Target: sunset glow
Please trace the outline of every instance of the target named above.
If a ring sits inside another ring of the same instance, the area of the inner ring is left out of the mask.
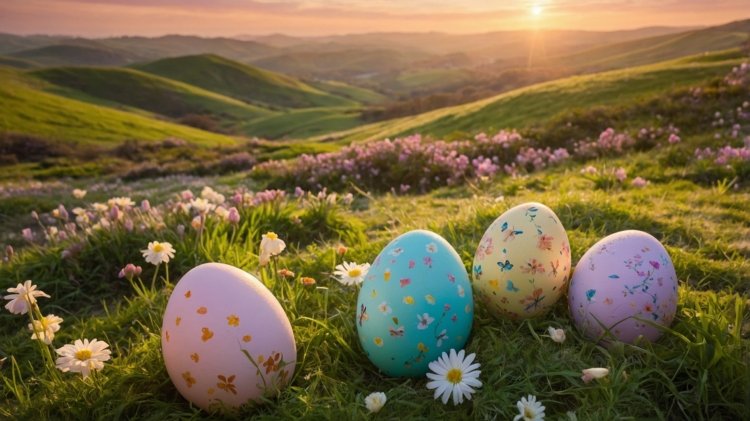
[[[0,4],[0,31],[21,34],[39,33],[90,36],[137,35],[155,36],[176,33],[209,36],[233,36],[241,34],[260,34],[283,33],[293,35],[321,35],[370,32],[418,32],[435,31],[451,33],[467,33],[527,29],[532,25],[546,29],[617,30],[654,26],[705,26],[750,17],[746,0],[726,0],[681,2],[678,8],[673,1],[645,0],[635,2],[627,0],[558,0],[541,3],[519,0],[504,2],[489,2],[482,0],[467,0],[460,3],[442,0],[339,0],[334,2],[321,0],[152,0],[3,0]],[[531,14],[535,23],[528,21]]]

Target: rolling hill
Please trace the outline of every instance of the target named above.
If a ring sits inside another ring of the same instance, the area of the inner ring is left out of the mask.
[[[522,88],[472,103],[435,110],[423,114],[366,125],[340,133],[317,138],[319,140],[335,140],[341,143],[356,141],[381,139],[415,133],[443,136],[456,132],[464,134],[508,128],[517,128],[533,126],[549,120],[562,113],[586,107],[626,102],[629,100],[653,96],[672,88],[688,87],[726,74],[728,70],[742,60],[738,50],[730,54],[723,52],[686,58],[645,66],[590,75],[571,77]]]
[[[701,53],[736,48],[750,36],[750,20],[735,21],[728,24],[709,28],[634,40],[595,48],[571,55],[550,60],[549,64],[563,65],[588,70],[600,70],[622,68],[653,63]]]
[[[155,119],[133,113],[113,109],[63,97],[43,91],[50,88],[49,84],[41,80],[10,69],[0,69],[0,133],[19,133],[37,136],[49,139],[82,144],[107,144],[112,145],[128,139],[136,139],[146,141],[157,141],[172,137],[203,145],[228,145],[236,142],[233,138]]]
[[[138,61],[139,57],[129,53],[101,47],[89,45],[74,45],[62,44],[60,45],[52,45],[39,48],[12,53],[10,56],[17,58],[28,60],[47,66],[62,66],[69,65],[92,66],[117,66],[124,65]]]
[[[138,70],[177,80],[253,104],[279,108],[300,108],[324,106],[357,106],[356,102],[324,92],[294,78],[246,65],[215,55],[195,55],[166,59],[134,66]]]
[[[0,66],[12,67],[19,69],[29,69],[39,67],[39,65],[29,60],[22,59],[13,57],[4,56],[0,56]]]
[[[247,104],[241,101],[211,92],[190,85],[131,69],[121,68],[100,68],[71,67],[67,68],[51,68],[34,71],[30,74],[59,86],[82,92],[93,97],[149,111],[169,117],[178,118],[190,114],[210,114],[222,119],[233,120],[248,120],[271,114],[268,110]],[[66,92],[55,92],[62,94]]]

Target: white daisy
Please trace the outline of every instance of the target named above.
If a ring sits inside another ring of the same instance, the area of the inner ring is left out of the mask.
[[[361,265],[353,262],[344,262],[344,263],[336,266],[334,274],[339,282],[346,286],[355,285],[362,283],[369,270],[370,266],[368,263],[362,264]]]
[[[5,306],[8,311],[14,314],[26,314],[29,310],[29,304],[34,304],[37,302],[36,297],[43,297],[50,298],[50,296],[40,290],[37,290],[37,286],[32,284],[32,281],[28,280],[21,284],[20,283],[14,288],[8,288],[7,292],[12,293],[3,297],[5,298],[3,299],[10,300]]]
[[[588,383],[594,379],[600,379],[608,375],[609,371],[607,368],[590,368],[582,370],[582,375],[581,379],[586,383]]]
[[[526,421],[540,421],[544,420],[545,414],[545,407],[540,403],[542,402],[536,400],[536,396],[532,395],[528,395],[528,397],[523,397],[516,404],[520,414],[515,416],[513,421],[517,421],[521,420]]]
[[[63,319],[53,314],[51,314],[44,317],[41,321],[37,320],[33,320],[33,326],[30,322],[27,327],[32,331],[31,339],[36,339],[41,340],[46,344],[50,345],[54,338],[54,334],[60,330],[60,325],[63,321]]]
[[[387,400],[385,393],[381,392],[374,392],[370,394],[365,398],[365,405],[370,412],[373,413],[379,412],[385,404]]]
[[[558,343],[563,343],[566,339],[565,331],[562,329],[557,329],[551,326],[548,329],[549,335],[552,340]]]
[[[428,372],[427,376],[431,381],[427,383],[426,388],[435,390],[434,398],[436,399],[441,396],[444,405],[452,395],[454,405],[461,404],[465,398],[470,400],[475,388],[481,387],[482,383],[478,378],[481,373],[478,369],[481,365],[478,363],[472,364],[475,358],[474,352],[464,358],[465,352],[463,349],[457,353],[454,349],[450,349],[450,355],[444,351],[437,361],[430,362],[429,367],[432,372]]]
[[[416,316],[418,320],[417,328],[420,330],[424,330],[428,328],[429,326],[435,319],[432,317],[427,313],[423,313],[423,315],[418,315]]]
[[[286,246],[283,240],[281,240],[275,232],[268,232],[262,235],[262,239],[260,245],[260,263],[262,267],[269,262],[271,257],[278,255],[284,250]]]
[[[162,242],[154,241],[149,243],[147,249],[141,250],[143,256],[146,261],[154,265],[158,265],[162,263],[167,263],[174,257],[175,251],[171,244],[167,242]]]
[[[97,371],[102,369],[104,365],[104,361],[109,361],[111,352],[108,348],[109,346],[106,342],[95,339],[90,340],[86,339],[82,341],[79,339],[72,344],[67,344],[60,348],[56,349],[56,353],[61,356],[56,359],[56,367],[64,372],[80,372],[84,378],[88,377],[91,371]]]

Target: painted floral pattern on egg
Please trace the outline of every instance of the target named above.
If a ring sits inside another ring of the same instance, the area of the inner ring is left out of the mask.
[[[296,347],[290,324],[279,303],[260,281],[240,269],[225,264],[209,263],[191,269],[176,285],[165,310],[162,331],[162,350],[167,370],[178,391],[187,399],[203,409],[221,406],[236,407],[272,394],[288,383],[294,371],[296,356]]]
[[[544,205],[537,203],[525,203],[508,210],[495,220],[486,231],[481,240],[475,254],[472,275],[476,292],[493,314],[514,319],[537,317],[546,313],[552,305],[556,303],[565,290],[570,271],[571,261],[569,242],[564,228],[554,212]]]
[[[669,326],[673,321],[676,311],[678,294],[676,272],[667,252],[658,240],[645,232],[630,230],[613,234],[599,241],[585,253],[577,265],[571,281],[568,299],[571,315],[576,326],[589,340],[599,340],[606,344],[614,339],[632,344],[640,335],[652,342],[661,336],[661,331],[654,325]]]
[[[429,362],[434,361],[441,353],[452,349],[461,349],[468,338],[473,320],[473,303],[472,288],[461,259],[449,243],[433,232],[419,230],[407,233],[397,238],[385,247],[374,261],[364,281],[358,297],[356,323],[361,345],[372,362],[385,373],[392,376],[420,376],[427,372]]]

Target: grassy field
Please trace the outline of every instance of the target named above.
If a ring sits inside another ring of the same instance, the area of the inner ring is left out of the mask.
[[[327,93],[312,87],[294,78],[236,62],[214,55],[198,55],[164,59],[150,63],[136,65],[136,69],[177,80],[250,103],[274,107],[290,108],[299,108],[321,106],[344,106],[357,105],[353,101]]]
[[[745,103],[750,86],[732,86],[715,78],[730,62],[687,61],[573,80],[526,90],[504,99],[521,105],[540,100],[540,91],[566,99],[578,98],[583,108],[569,126],[541,114],[534,119],[557,125],[540,128],[534,141],[555,146],[570,136],[594,138],[607,127],[635,129],[627,123],[650,115],[652,125],[678,124],[681,142],[661,144],[646,136],[629,149],[598,158],[579,156],[542,170],[460,180],[456,185],[406,195],[368,192],[349,182],[355,200],[348,205],[341,196],[267,199],[243,202],[236,227],[211,213],[202,232],[190,228],[193,213],[181,211],[179,191],[211,185],[229,197],[235,192],[260,191],[270,182],[243,172],[216,178],[175,177],[127,183],[61,179],[39,184],[4,185],[0,214],[6,242],[17,245],[17,253],[0,266],[0,287],[9,288],[29,278],[52,297],[39,299],[42,311],[65,319],[53,342],[55,348],[79,338],[96,338],[110,343],[113,359],[90,380],[47,368],[27,330],[28,318],[0,311],[0,387],[0,417],[14,419],[94,419],[135,418],[224,419],[227,414],[201,412],[182,399],[167,377],[160,348],[162,315],[174,284],[187,270],[203,262],[226,262],[258,275],[283,305],[297,340],[298,362],[290,386],[264,404],[227,415],[232,418],[358,419],[367,416],[363,398],[373,391],[385,392],[389,400],[378,417],[432,419],[509,419],[518,413],[514,402],[531,393],[539,398],[549,419],[749,419],[750,413],[750,161],[730,165],[695,158],[695,148],[740,146],[749,134]],[[368,361],[359,344],[355,324],[358,287],[344,287],[332,277],[333,266],[343,260],[370,263],[391,239],[412,229],[431,229],[452,243],[468,271],[481,236],[494,219],[511,207],[529,201],[542,202],[555,211],[568,234],[574,264],[599,238],[628,228],[650,232],[666,246],[679,277],[679,301],[675,321],[658,342],[602,347],[585,340],[572,324],[564,298],[543,318],[517,322],[492,318],[481,301],[476,301],[474,326],[465,349],[477,354],[483,385],[470,402],[455,406],[434,401],[424,378],[400,379],[384,376]],[[58,202],[70,209],[124,195],[151,200],[154,210],[126,209],[105,228],[84,230],[108,212],[66,231],[63,219],[50,217]],[[261,233],[275,230],[288,245],[277,264],[296,273],[283,280],[259,268],[258,249]],[[167,277],[162,269],[153,287],[154,267],[143,262],[140,251],[152,240],[170,241],[177,249]],[[145,286],[136,288],[116,275],[127,262],[142,265]],[[272,153],[324,152],[319,144],[287,143]],[[607,367],[610,375],[587,385],[580,380],[582,368]],[[69,232],[67,240],[56,234],[44,240],[40,225],[28,215],[34,208],[41,213],[42,225]],[[567,340],[559,345],[546,336],[548,326],[565,329]],[[17,234],[24,227],[33,227],[35,239],[30,245]],[[75,199],[68,193],[75,187],[90,190],[86,199]],[[627,172],[627,182],[617,182],[610,173],[617,167]],[[315,287],[301,285],[303,275],[317,279]],[[630,183],[638,176],[649,181],[643,188]],[[343,258],[335,252],[341,243],[349,247]],[[686,86],[701,86],[701,95],[692,94]],[[730,136],[731,124],[739,124],[738,136]],[[397,159],[386,167],[399,172]],[[557,105],[545,101],[539,108],[553,108]],[[625,85],[637,91],[628,97]]]
[[[171,137],[175,137],[203,145],[228,145],[236,142],[233,138],[155,119],[136,114],[95,105],[44,92],[52,86],[40,80],[9,69],[0,69],[0,107],[3,111],[0,120],[0,132],[20,133],[79,144],[92,144],[113,145],[127,139],[137,139],[145,141],[156,141]]]
[[[750,27],[750,21],[741,21],[731,24],[680,33],[640,39],[599,47],[564,57],[553,58],[551,62],[583,69],[613,69],[637,66],[698,54],[735,48],[747,40]]]
[[[359,114],[359,110],[355,108],[335,108],[319,107],[307,109],[297,109],[278,112],[270,116],[261,118],[241,124],[238,129],[241,133],[271,139],[283,138],[302,139],[353,128],[362,124]]]
[[[698,56],[692,59],[682,59],[641,67],[562,79],[515,90],[494,97],[463,105],[440,109],[415,116],[366,125],[344,132],[327,136],[343,143],[360,140],[371,140],[417,133],[439,136],[463,136],[481,131],[491,131],[504,128],[517,128],[533,126],[564,112],[611,104],[620,104],[635,100],[656,96],[665,89],[693,86],[722,75],[742,60],[737,50],[732,58],[727,58],[726,53],[717,53],[707,56]]]
[[[70,67],[72,68],[47,68],[31,72],[33,76],[38,77],[56,85],[82,92],[93,97],[171,117],[181,117],[188,114],[209,114],[232,120],[249,120],[270,114],[270,110],[250,105],[238,100],[211,92],[186,84],[130,69],[118,68]]]

